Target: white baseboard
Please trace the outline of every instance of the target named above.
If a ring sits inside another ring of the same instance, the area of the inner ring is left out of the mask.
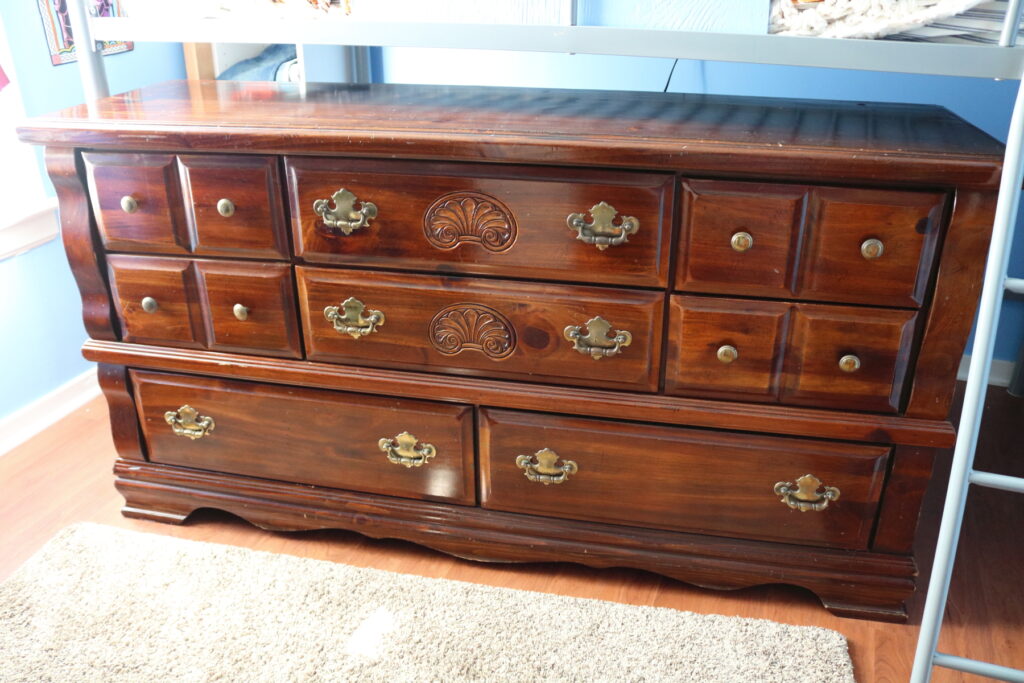
[[[994,359],[991,368],[989,376],[989,384],[995,386],[1008,387],[1014,370],[1015,363],[1010,361]],[[966,382],[971,355],[964,355],[961,360],[958,372],[958,379]]]
[[[0,419],[0,455],[6,453],[52,425],[97,396],[101,393],[97,378],[97,372],[95,366],[56,389],[9,415]]]

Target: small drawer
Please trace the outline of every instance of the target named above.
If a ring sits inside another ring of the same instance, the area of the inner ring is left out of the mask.
[[[188,223],[194,237],[193,252],[200,255],[276,259],[287,259],[289,250],[276,159],[272,157],[189,155],[178,158]]]
[[[806,208],[807,192],[806,187],[752,183],[691,180],[683,183],[683,216],[678,260],[677,289],[687,291],[757,295],[791,298],[796,252]]]
[[[188,253],[191,242],[183,213],[183,207],[178,184],[176,161],[174,155],[156,154],[83,153],[83,157],[95,220],[104,246],[111,251],[131,251],[176,254]]]
[[[668,174],[505,167],[464,164],[440,164],[290,157],[286,161],[296,255],[305,261],[410,270],[482,274],[588,283],[661,287],[666,286],[674,177]]]
[[[682,223],[676,289],[682,291],[757,296],[902,307],[920,307],[931,274],[946,201],[945,194],[937,193],[716,181],[690,180],[683,182]]]
[[[867,548],[885,476],[890,447],[644,425],[482,408],[479,421],[481,505],[487,509],[722,536],[854,549]]]
[[[111,292],[122,331],[122,340],[131,342],[191,347],[202,347],[204,338],[202,316],[196,295],[191,261],[184,259],[115,255],[109,255],[107,261]]]
[[[904,386],[917,315],[915,311],[673,295],[670,304],[669,329],[665,389],[669,394],[757,401],[892,413],[898,411]]]
[[[671,299],[669,314],[670,343],[667,349],[666,393],[744,400],[778,401],[781,362],[786,348],[787,322],[792,305],[787,303],[683,296],[674,295]]]
[[[815,190],[814,203],[815,221],[806,238],[802,259],[804,265],[797,292],[800,298],[833,301],[846,301],[880,305],[914,307],[922,304],[930,275],[942,221],[945,198],[943,194],[933,193],[825,188]]]
[[[662,294],[655,292],[476,280],[451,277],[296,267],[307,359],[358,365],[648,391],[655,391],[660,361]]]
[[[788,350],[783,371],[782,401],[786,403],[822,407],[832,407],[884,412],[894,412],[898,410],[909,363],[916,312],[900,310],[874,310],[846,307],[806,305],[796,307],[793,313]]]
[[[473,478],[474,456],[472,407],[293,387],[131,370],[131,377],[149,460],[159,463],[305,484],[411,498],[474,504],[476,500]]]
[[[198,281],[198,289],[206,327],[208,347],[215,350],[240,352],[296,358],[301,356],[293,280],[290,266],[281,264],[238,263],[219,261],[197,261],[195,265]]]

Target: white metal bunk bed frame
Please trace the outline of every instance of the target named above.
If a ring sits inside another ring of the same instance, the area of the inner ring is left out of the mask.
[[[87,101],[110,94],[97,40],[123,40],[170,42],[292,43],[355,46],[456,48],[657,57],[1015,80],[1020,82],[1011,118],[965,396],[944,509],[912,673],[911,683],[927,683],[935,665],[1007,681],[1024,683],[1024,671],[939,652],[937,648],[970,483],[1024,494],[1024,479],[979,471],[973,465],[1004,292],[1024,293],[1024,278],[1008,278],[1007,271],[1024,172],[1024,48],[1016,47],[1023,0],[1009,0],[998,46],[918,43],[575,26],[435,24],[380,22],[308,17],[265,22],[240,20],[235,17],[218,19],[99,17],[85,0],[68,1],[74,35],[79,37],[78,61]],[[571,17],[576,18],[576,0],[569,0]]]

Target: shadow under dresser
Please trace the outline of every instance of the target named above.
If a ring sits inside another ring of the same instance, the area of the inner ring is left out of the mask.
[[[1003,155],[1001,144],[939,107],[636,93],[391,85],[355,86],[170,82],[34,119],[20,128],[22,140],[47,146],[46,163],[59,197],[63,241],[83,299],[87,358],[98,362],[119,457],[113,469],[129,516],[179,523],[197,508],[222,508],[269,530],[338,528],[413,541],[465,558],[493,561],[557,561],[640,568],[715,589],[784,582],[808,588],[837,614],[900,621],[917,575],[912,549],[920,508],[935,457],[955,439],[947,413],[977,301]]]

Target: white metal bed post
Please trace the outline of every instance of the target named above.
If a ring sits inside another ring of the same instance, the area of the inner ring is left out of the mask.
[[[93,101],[106,97],[110,94],[104,66],[102,62],[102,47],[93,39],[88,19],[89,11],[95,11],[94,5],[90,8],[86,8],[87,0],[69,0],[68,5],[69,14],[79,68],[87,102]]]
[[[1024,493],[1024,479],[974,470],[973,465],[992,361],[999,318],[1005,291],[1024,289],[1024,280],[1008,278],[1007,273],[1024,171],[1024,74],[1022,74],[1010,122],[992,234],[979,309],[976,334],[968,374],[966,390],[935,556],[910,683],[927,683],[931,678],[933,666],[940,666],[1002,680],[1024,683],[1024,671],[938,652],[937,647],[948,595],[969,487],[973,484]],[[1010,0],[1000,40],[1001,47],[1013,47],[1020,21],[1021,0]]]

